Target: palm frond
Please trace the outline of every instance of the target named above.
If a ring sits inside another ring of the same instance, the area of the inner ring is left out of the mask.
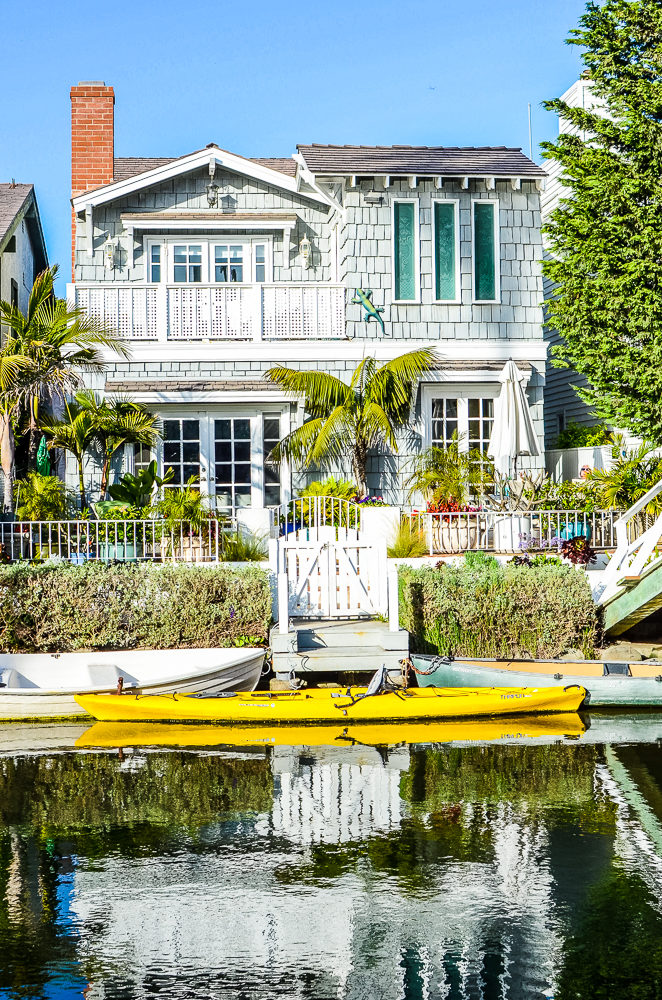
[[[359,425],[360,432],[369,447],[374,447],[383,443],[387,445],[397,454],[397,443],[391,417],[387,414],[382,406],[373,401],[368,401],[363,408]]]
[[[303,398],[306,410],[314,417],[326,416],[336,407],[345,403],[350,395],[351,391],[347,384],[329,373],[318,371],[301,371],[288,368],[277,364],[265,372],[264,378],[279,386],[286,391]]]
[[[309,464],[308,457],[313,447],[324,422],[323,418],[315,418],[308,421],[285,436],[270,452],[268,459],[272,464],[277,464],[284,460],[295,463]]]
[[[341,460],[347,449],[347,440],[352,440],[356,435],[356,424],[344,406],[337,406],[323,422],[308,456],[308,464],[316,464],[323,467],[333,461]]]
[[[386,413],[392,414],[398,423],[407,419],[411,407],[413,394],[417,384],[425,373],[429,371],[439,359],[434,349],[420,349],[405,353],[384,364],[374,374],[369,385],[369,396],[382,407]]]

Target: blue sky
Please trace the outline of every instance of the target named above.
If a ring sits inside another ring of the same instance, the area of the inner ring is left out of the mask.
[[[532,103],[534,144],[556,133],[556,119],[539,107],[543,100],[561,94],[581,72],[580,52],[563,41],[584,10],[584,0],[440,0],[436,2],[367,0],[360,4],[338,0],[333,5],[264,2],[204,3],[199,0],[114,0],[109,4],[56,0],[3,4],[0,80],[0,179],[35,183],[51,261],[62,264],[62,285],[69,278],[70,176],[70,85],[81,80],[103,80],[115,88],[115,155],[179,155],[211,142],[246,156],[290,155],[298,142],[451,145],[514,145],[528,151],[527,103]]]

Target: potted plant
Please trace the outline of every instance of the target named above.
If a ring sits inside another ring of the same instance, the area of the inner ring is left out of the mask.
[[[536,473],[522,472],[517,479],[496,475],[494,492],[489,499],[489,505],[493,515],[494,546],[497,551],[513,552],[518,550],[522,538],[530,536],[531,531],[532,513],[539,508],[543,501],[541,495],[548,478],[544,472]]]
[[[446,448],[433,447],[426,450],[415,460],[412,473],[407,481],[410,497],[416,493],[423,494],[426,502],[426,513],[432,516],[433,542],[437,551],[448,553],[457,553],[476,547],[481,519],[481,504],[471,503],[472,498],[482,496],[493,481],[494,473],[493,466],[478,449],[462,450],[462,438],[455,433]]]
[[[164,533],[162,539],[162,557],[172,556],[173,560],[179,559],[188,562],[199,562],[212,555],[212,550],[217,540],[215,535],[216,523],[212,518],[212,513],[200,492],[197,479],[192,476],[183,488],[166,488],[161,499],[155,507],[164,520]]]

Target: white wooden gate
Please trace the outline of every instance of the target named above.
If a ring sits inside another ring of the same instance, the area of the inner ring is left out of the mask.
[[[278,581],[278,609],[280,622],[290,617],[321,618],[347,617],[361,615],[386,614],[388,607],[386,568],[386,540],[367,536],[355,528],[322,525],[299,529],[275,540]]]

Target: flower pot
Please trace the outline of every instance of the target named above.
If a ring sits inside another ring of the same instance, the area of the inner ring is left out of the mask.
[[[436,551],[443,553],[461,553],[476,547],[477,539],[477,524],[470,525],[465,522],[452,521],[448,523],[440,522],[435,533],[437,537]]]
[[[531,517],[515,513],[513,514],[497,514],[494,523],[494,547],[496,551],[507,552],[515,552],[520,550],[521,536],[529,535],[531,530]]]
[[[116,543],[100,543],[99,547],[100,559],[107,562],[112,560],[127,561],[137,559],[137,547],[135,543],[118,542]]]

